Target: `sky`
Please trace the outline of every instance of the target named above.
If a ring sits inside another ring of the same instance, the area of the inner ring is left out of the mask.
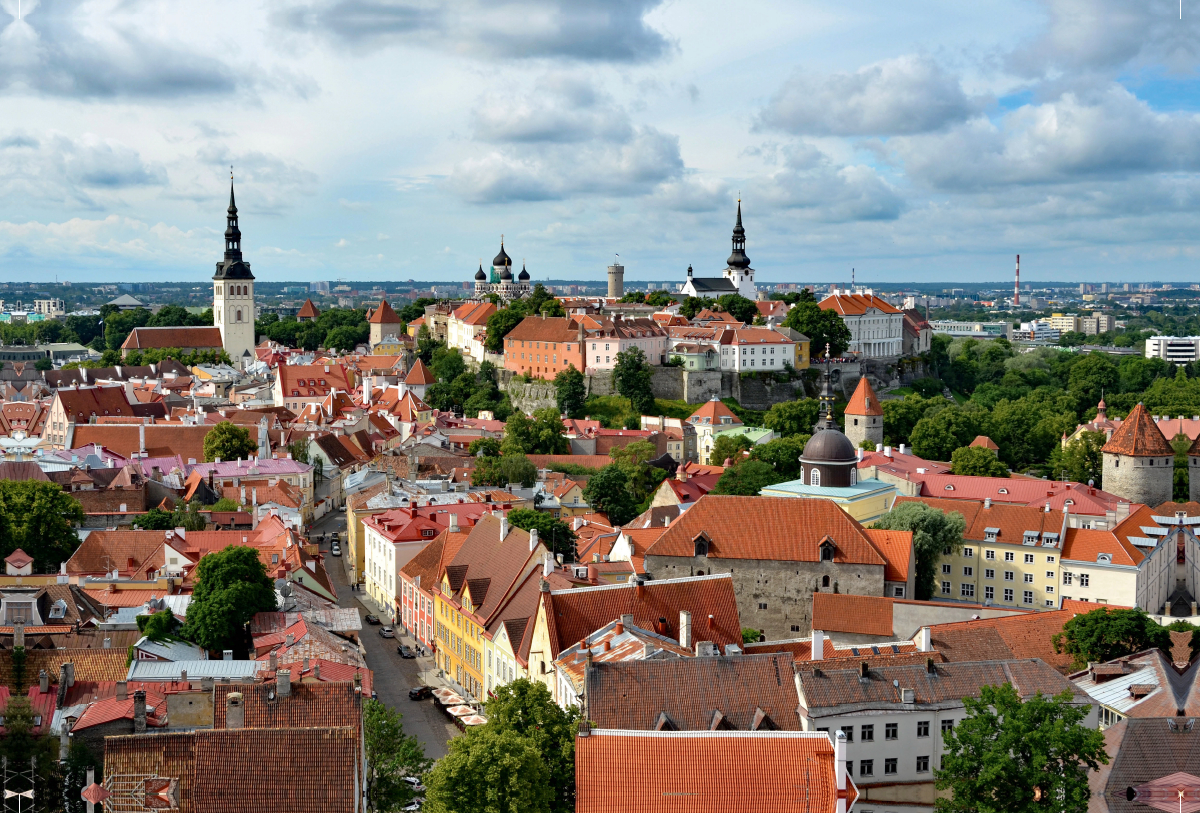
[[[537,279],[599,280],[618,254],[628,280],[682,281],[689,263],[700,276],[716,276],[725,264],[739,194],[753,267],[762,282],[836,282],[883,283],[1008,281],[1018,252],[1024,281],[1197,281],[1200,222],[1200,1],[1179,0],[924,0],[918,3],[806,0],[170,0],[0,0],[0,281],[204,281],[220,257],[232,165],[246,258],[262,280],[464,281],[504,246]]]

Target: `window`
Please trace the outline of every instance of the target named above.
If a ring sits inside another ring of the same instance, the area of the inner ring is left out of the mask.
[[[941,584],[941,590],[942,594],[949,595],[951,594],[951,582],[947,581],[943,581]]]
[[[1046,558],[1047,563],[1051,563],[1051,564],[1055,562],[1055,556],[1049,554]]]
[[[1005,571],[1004,578],[1005,581],[1015,581],[1015,571]]]
[[[820,471],[814,468],[815,469],[810,469],[810,485],[819,487],[821,483]]]
[[[962,554],[964,558],[973,558],[973,548],[969,547],[964,547]]]
[[[973,567],[969,566],[963,566],[963,575],[967,577],[973,577]]]
[[[990,586],[986,586],[984,589],[984,596],[987,601],[991,601],[994,600],[994,588]]]
[[[954,720],[950,719],[945,719],[941,721],[941,732],[944,734],[953,731]]]
[[[929,721],[919,721],[917,724],[917,737],[920,738],[929,736],[929,729],[930,725]]]
[[[842,726],[841,731],[845,734],[847,742],[854,742],[854,726],[849,725],[847,726]]]
[[[884,771],[885,775],[893,775],[897,774],[898,759],[894,758],[885,759],[885,764]]]
[[[929,756],[918,756],[916,759],[916,773],[924,773],[929,772]]]
[[[952,570],[952,566],[947,563],[942,565],[942,574],[947,575],[951,574]]]
[[[1052,599],[1046,599],[1044,603],[1046,607],[1054,607],[1056,606],[1056,602]]]
[[[861,760],[859,764],[860,776],[864,777],[873,776],[873,760]]]
[[[799,633],[800,629],[799,625],[791,625],[790,629],[793,632]]]
[[[905,586],[895,585],[893,588],[893,597],[900,598],[905,598]]]
[[[1090,580],[1090,574],[1079,574],[1079,585],[1082,587],[1088,587]]]
[[[1004,561],[1011,562],[1015,561],[1015,556],[1013,552],[1005,552],[1004,557]]]
[[[1012,602],[1014,599],[1014,593],[1013,589],[1005,589],[1003,599],[1006,602]]]
[[[1023,592],[1023,602],[1026,604],[1034,604],[1033,591],[1027,590]]]
[[[765,603],[759,603],[758,605],[758,609],[761,610],[766,610],[767,608],[767,604]]]
[[[1054,571],[1046,571],[1046,578],[1054,581],[1055,575]]]
[[[1024,562],[1027,564],[1033,564],[1035,558],[1033,554],[1024,554]]]
[[[1053,585],[1047,585],[1045,589],[1045,592],[1049,593],[1053,593],[1055,589]]]
[[[860,734],[862,742],[874,742],[874,725],[862,725]]]
[[[975,586],[970,583],[962,583],[960,586],[960,596],[966,598],[973,598],[975,593]]]
[[[847,760],[846,767],[848,776],[853,777],[853,760]]]
[[[1034,579],[1034,574],[1028,573],[1023,574],[1023,579],[1025,583],[1033,583]]]
[[[995,560],[995,550],[985,550],[985,558],[988,560]]]
[[[1063,571],[1063,584],[1068,586],[1072,585],[1073,581],[1073,574],[1069,572]]]
[[[898,740],[898,724],[894,723],[889,723],[885,725],[885,740]]]
[[[986,568],[985,571],[985,579],[993,579],[995,576],[995,569]]]

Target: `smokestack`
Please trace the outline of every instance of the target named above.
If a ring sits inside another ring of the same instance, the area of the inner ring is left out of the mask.
[[[288,669],[282,669],[277,671],[276,675],[277,689],[277,693],[279,697],[286,697],[291,695],[291,671]]]
[[[680,610],[679,635],[679,642],[681,647],[685,649],[691,649],[692,625],[692,614],[688,611]]]
[[[49,675],[43,668],[39,673],[39,691],[44,694],[49,692]]]
[[[244,715],[243,695],[239,692],[232,692],[226,695],[226,729],[240,729],[244,728]]]
[[[825,639],[823,631],[814,629],[811,636],[811,660],[816,661],[823,660],[824,646]]]
[[[1019,253],[1016,256],[1016,268],[1014,288],[1014,296],[1013,300],[1014,308],[1015,310],[1019,305],[1020,298],[1019,289],[1020,260]]]
[[[146,694],[144,690],[137,690],[134,694],[134,733],[145,733],[147,726]]]

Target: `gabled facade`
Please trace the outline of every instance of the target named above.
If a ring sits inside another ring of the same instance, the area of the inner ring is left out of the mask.
[[[851,339],[848,352],[863,358],[892,358],[901,356],[903,352],[904,330],[904,317],[903,312],[869,290],[848,291],[835,289],[831,295],[820,302],[818,306],[825,310],[832,310],[839,314],[850,331]]]

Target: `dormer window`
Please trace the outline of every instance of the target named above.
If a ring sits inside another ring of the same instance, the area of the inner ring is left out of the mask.
[[[1001,488],[997,490],[999,494],[1007,495],[1009,492],[1007,488]]]
[[[1023,544],[1028,545],[1035,545],[1040,535],[1040,532],[1034,531],[1025,531],[1023,535]]]
[[[948,484],[943,488],[948,491],[952,491],[956,489],[954,487],[952,484]]]
[[[1000,528],[990,527],[992,528],[985,528],[985,541],[996,541],[1000,533]]]
[[[834,562],[836,547],[832,540],[827,537],[820,543],[819,550],[821,562]]]
[[[694,538],[694,555],[697,557],[707,557],[711,544],[711,540],[707,533],[702,532]]]
[[[1099,553],[1097,556],[1097,563],[1102,564],[1111,564],[1112,560],[1112,553]]]

